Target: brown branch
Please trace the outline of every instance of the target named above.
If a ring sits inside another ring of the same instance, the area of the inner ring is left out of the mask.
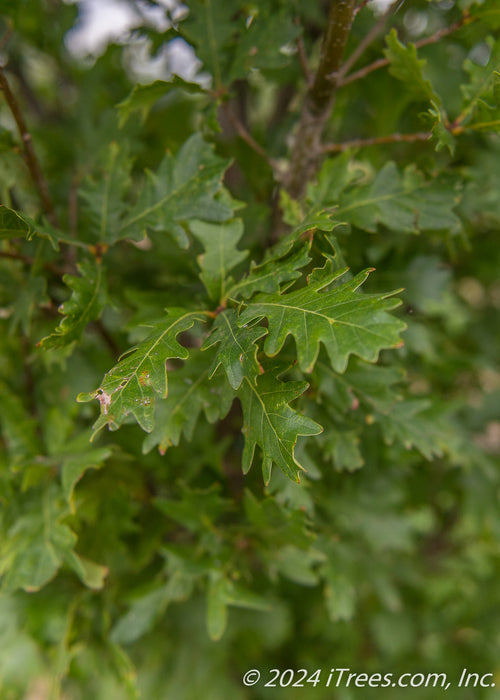
[[[7,19],[7,26],[6,31],[5,31],[3,36],[0,41],[0,52],[4,50],[4,49],[7,45],[13,33],[13,25],[10,19]]]
[[[122,353],[122,351],[116,342],[113,337],[103,323],[101,319],[98,319],[91,324],[102,339],[108,348],[113,358],[117,360]]]
[[[387,144],[405,142],[410,143],[420,141],[428,141],[432,136],[432,132],[415,132],[417,133],[404,134],[396,133],[386,136],[363,139],[355,139],[338,143],[329,143],[323,145],[322,149],[324,153],[338,153],[353,148],[359,148]]]
[[[39,196],[48,219],[52,225],[58,227],[58,222],[49,190],[48,185],[43,175],[33,144],[31,135],[29,132],[19,105],[10,87],[2,67],[0,65],[0,90],[2,90],[9,108],[15,121],[22,141],[24,152],[24,158],[33,181],[37,189]]]
[[[342,79],[350,71],[361,56],[365,51],[385,28],[387,21],[392,14],[396,12],[405,0],[394,0],[387,10],[378,20],[369,32],[358,45],[343,64],[334,78],[338,85],[342,83]]]
[[[307,85],[310,85],[312,80],[313,75],[310,69],[305,48],[303,37],[299,36],[296,42],[299,61],[302,73],[306,81]]]
[[[54,263],[44,261],[43,266],[46,270],[59,277],[61,277],[66,274],[75,274],[75,267],[70,265],[64,266],[60,266]],[[29,266],[33,266],[36,262],[34,258],[23,254],[17,251],[0,251],[0,258],[5,258],[14,260],[18,260]]]
[[[324,128],[333,108],[336,88],[328,76],[337,72],[340,68],[345,47],[352,23],[355,4],[355,0],[331,0],[326,30],[323,41],[318,69],[305,97],[291,158],[289,170],[284,179],[284,184],[292,197],[299,198],[303,193],[306,185],[317,169],[321,153],[321,139]]]
[[[453,33],[470,22],[474,21],[475,18],[471,16],[465,11],[462,18],[448,27],[439,30],[432,35],[414,43],[415,48],[418,49],[424,46],[439,42],[443,38]],[[357,80],[361,79],[373,72],[388,65],[391,61],[386,58],[381,58],[371,63],[359,70],[336,81],[336,87],[339,88]]]
[[[356,17],[358,13],[368,5],[371,0],[362,0],[362,1],[359,5],[355,7],[353,14],[354,17]]]
[[[242,140],[243,140],[260,156],[265,159],[271,168],[276,172],[278,167],[278,166],[275,160],[269,157],[266,151],[252,136],[240,120],[231,109],[228,104],[224,104],[224,111],[232,125]]]

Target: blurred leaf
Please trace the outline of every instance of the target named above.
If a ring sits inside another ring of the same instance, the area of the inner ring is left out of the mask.
[[[21,588],[29,592],[36,591],[54,577],[69,553],[71,553],[76,542],[76,536],[62,520],[67,514],[67,509],[62,505],[56,491],[52,489],[43,494],[40,502],[32,505],[30,512],[20,516],[7,532],[6,537],[0,546],[0,573],[3,577],[2,586],[3,590],[8,592]]]
[[[416,233],[422,231],[448,231],[455,232],[460,230],[460,221],[454,212],[454,207],[458,204],[459,196],[455,190],[453,181],[445,177],[427,181],[413,166],[408,166],[401,175],[394,163],[388,162],[377,174],[372,184],[350,190],[341,198],[340,207],[334,214],[341,219],[346,220],[364,230],[375,233],[377,229],[377,224],[382,224],[392,231],[404,233]]]
[[[348,621],[353,617],[355,605],[355,593],[353,587],[345,576],[338,572],[330,565],[325,568],[325,584],[324,593],[327,610],[331,622],[337,622],[340,620]]]
[[[147,453],[156,445],[163,455],[171,445],[178,445],[182,434],[189,440],[192,439],[199,416],[203,411],[208,421],[213,423],[216,419],[225,417],[233,401],[233,393],[220,375],[209,381],[212,359],[196,351],[192,351],[190,356],[181,369],[175,370],[169,373],[168,397],[156,401],[155,426],[144,442],[143,449]]]
[[[80,189],[80,194],[85,202],[85,209],[90,221],[92,239],[107,244],[113,244],[120,236],[121,222],[128,209],[125,199],[130,189],[132,161],[127,154],[125,149],[114,141],[109,146],[104,157],[102,178],[94,179],[88,178]]]
[[[411,44],[404,46],[398,39],[396,30],[392,29],[386,37],[387,48],[384,52],[387,58],[390,62],[389,71],[393,76],[403,83],[406,90],[415,100],[432,100],[436,103],[440,103],[440,99],[436,94],[429,80],[424,77],[424,70],[426,65],[426,61],[417,58],[417,53],[415,45]]]
[[[189,93],[195,94],[203,92],[201,86],[197,83],[187,81],[176,75],[167,81],[158,80],[146,85],[136,85],[126,99],[120,102],[116,107],[119,113],[119,127],[123,127],[131,116],[138,112],[142,124],[157,101],[174,90],[181,89]]]
[[[147,230],[170,232],[181,247],[187,247],[188,240],[182,223],[195,219],[211,222],[221,223],[232,217],[233,207],[217,195],[222,193],[222,177],[229,163],[215,155],[212,147],[204,141],[200,134],[195,134],[186,142],[174,157],[167,152],[156,173],[148,171],[146,183],[135,204],[121,222],[118,232],[114,239],[127,238],[139,241]]]
[[[106,303],[106,292],[103,265],[99,262],[84,261],[78,266],[80,277],[65,275],[63,280],[73,293],[69,300],[62,304],[59,310],[64,316],[59,325],[51,335],[42,339],[38,345],[44,349],[60,348],[80,340],[89,323],[98,319]]]
[[[213,224],[195,220],[190,221],[189,226],[191,232],[203,245],[205,252],[197,258],[202,271],[200,276],[211,298],[217,301],[225,299],[226,289],[234,281],[228,277],[228,273],[248,256],[248,251],[240,251],[236,247],[243,233],[243,222],[239,218],[227,223]]]
[[[30,233],[32,229],[29,223],[19,214],[15,211],[3,205],[0,205],[0,238],[10,239],[20,237],[25,237]]]

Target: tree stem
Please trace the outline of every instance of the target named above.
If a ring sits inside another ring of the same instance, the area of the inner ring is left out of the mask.
[[[2,90],[9,108],[15,121],[22,141],[24,152],[24,157],[32,179],[37,189],[41,201],[48,219],[53,226],[58,227],[58,222],[49,190],[48,185],[43,174],[34,148],[31,135],[28,129],[19,105],[15,97],[10,88],[9,84],[2,67],[0,65],[0,90]]]
[[[356,0],[331,0],[326,32],[323,41],[319,65],[312,83],[307,92],[304,102],[292,153],[290,167],[283,184],[292,196],[298,199],[303,193],[307,182],[311,180],[318,166],[321,155],[321,138],[324,128],[333,108],[336,89],[335,83],[331,78],[340,68],[345,47],[352,23]]]

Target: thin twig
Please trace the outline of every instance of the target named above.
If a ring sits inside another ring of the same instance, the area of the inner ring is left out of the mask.
[[[31,135],[29,132],[19,105],[10,87],[2,67],[0,65],[0,88],[3,92],[9,108],[15,121],[23,144],[24,152],[24,157],[32,179],[37,189],[40,198],[48,219],[52,225],[58,227],[58,222],[49,190],[48,185],[43,175],[33,144]]]
[[[465,11],[462,18],[448,27],[439,30],[432,35],[414,43],[415,48],[418,49],[424,46],[438,42],[443,38],[453,33],[467,24],[475,20],[475,17],[472,17]],[[337,88],[342,87],[350,83],[363,78],[375,71],[390,64],[390,60],[386,58],[381,58],[371,63],[359,70],[336,81]]]
[[[394,0],[387,10],[378,20],[369,32],[349,56],[335,76],[335,81],[342,83],[342,79],[350,71],[361,56],[365,51],[373,42],[384,29],[390,16],[396,12],[405,0]]]
[[[66,274],[75,274],[75,270],[74,266],[60,266],[54,263],[44,261],[43,266],[46,270],[59,277],[61,277]],[[0,258],[4,258],[18,260],[29,266],[33,266],[35,263],[35,258],[25,255],[17,251],[0,251]]]
[[[4,49],[8,43],[12,35],[13,31],[13,25],[10,19],[8,19],[7,22],[7,27],[5,32],[3,36],[0,41],[0,52],[4,50]]]
[[[244,125],[227,104],[224,106],[226,115],[238,134],[254,151],[268,162],[273,171],[277,171],[278,166],[275,160],[269,157],[266,151],[251,135]]]
[[[305,48],[303,37],[299,36],[296,41],[299,61],[302,72],[308,86],[312,83],[313,75],[310,69]]]
[[[371,0],[362,0],[362,1],[358,6],[354,8],[353,15],[353,17],[356,17],[358,13],[368,5]]]
[[[363,139],[357,139],[336,143],[328,143],[323,145],[323,153],[336,153],[345,151],[352,148],[359,148],[393,143],[406,142],[428,141],[432,136],[432,132],[415,132],[417,133],[404,134],[396,133],[386,136]]]
[[[98,319],[91,324],[97,332],[105,343],[114,359],[118,359],[122,352],[121,350],[108,330],[103,323],[101,319]]]

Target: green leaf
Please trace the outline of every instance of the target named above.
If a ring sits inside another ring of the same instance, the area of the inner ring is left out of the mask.
[[[195,489],[181,482],[181,498],[177,499],[158,498],[154,499],[154,505],[165,515],[194,533],[206,531],[207,527],[213,527],[218,519],[230,509],[232,502],[220,495],[221,489],[220,484],[214,484],[204,489]]]
[[[371,185],[356,187],[349,191],[341,198],[340,205],[335,214],[339,218],[345,220],[366,231],[376,232],[378,223],[393,231],[404,233],[417,233],[421,231],[459,231],[461,226],[460,221],[453,210],[460,200],[453,182],[445,177],[426,180],[423,175],[412,166],[408,166],[401,175],[394,163],[388,162],[377,174]]]
[[[85,558],[73,551],[66,554],[65,559],[86,586],[94,590],[100,590],[104,585],[104,581],[109,572],[108,568],[98,564]]]
[[[291,544],[278,551],[276,555],[276,564],[281,575],[298,584],[304,586],[317,586],[318,580],[317,565],[325,560],[325,555],[321,552],[315,549],[311,548],[307,550],[303,550]]]
[[[276,463],[293,481],[299,481],[300,470],[304,470],[294,455],[294,448],[299,436],[311,436],[322,432],[322,427],[312,420],[295,412],[288,404],[305,392],[309,385],[305,382],[282,382],[269,371],[258,378],[256,386],[245,376],[238,393],[242,406],[244,419],[243,432],[245,440],[242,463],[244,473],[248,472],[253,462],[256,446],[260,447],[262,454],[262,469],[265,484],[270,480],[272,465]]]
[[[267,260],[259,265],[252,265],[248,274],[228,290],[226,297],[236,299],[240,297],[248,300],[256,291],[272,293],[279,292],[282,284],[287,283],[287,286],[301,276],[300,269],[306,265],[310,260],[309,254],[310,244],[306,243],[288,255],[278,255]]]
[[[223,198],[216,196],[222,193],[222,177],[230,162],[215,155],[212,146],[205,142],[200,134],[196,134],[189,138],[176,155],[166,154],[156,173],[148,172],[146,185],[139,196],[136,204],[121,223],[117,238],[129,238],[140,241],[147,229],[170,232],[181,247],[187,247],[188,240],[182,224],[194,219],[220,223],[232,217],[234,209]]]
[[[162,455],[172,445],[178,445],[182,434],[191,441],[200,414],[204,412],[209,422],[225,416],[229,410],[234,396],[221,374],[209,381],[210,369],[212,362],[211,357],[193,350],[181,369],[170,371],[168,398],[156,402],[155,426],[144,442],[143,451],[148,452],[156,445]]]
[[[3,205],[0,205],[0,239],[8,239],[20,237],[27,237],[32,230],[32,227],[25,218],[15,211]]]
[[[432,126],[431,128],[433,137],[436,139],[436,150],[438,151],[446,147],[452,156],[455,150],[456,140],[448,127],[444,114],[437,103],[433,100],[431,100],[431,106],[428,111],[428,115],[432,120]]]
[[[241,9],[239,3],[234,0],[228,0],[223,3],[212,0],[192,0],[187,18],[179,26],[179,30],[188,43],[195,46],[197,55],[203,63],[205,69],[209,71],[214,78],[215,83],[212,87],[218,89],[224,84],[229,84],[227,77],[227,57],[223,54],[227,47],[234,51],[234,45],[231,40],[235,34],[235,25],[232,19]]]
[[[207,591],[207,604],[206,621],[209,637],[214,641],[218,641],[222,636],[225,630],[227,623],[226,580],[221,576],[219,572],[214,572],[214,575],[210,579]]]
[[[107,244],[113,244],[121,236],[120,232],[121,222],[129,207],[125,200],[131,185],[131,174],[132,162],[125,149],[120,147],[118,143],[112,142],[106,152],[103,161],[103,178],[94,179],[88,178],[80,189],[80,193],[85,202],[85,210],[89,219],[92,239]]]
[[[358,433],[352,430],[338,430],[328,427],[324,434],[325,439],[322,446],[326,455],[330,456],[336,470],[352,472],[360,468],[364,465],[364,460],[359,448],[360,440]]]
[[[347,578],[341,573],[333,569],[331,565],[325,566],[325,584],[324,593],[326,605],[329,617],[332,622],[337,622],[340,620],[350,620],[354,614],[355,604],[355,592],[353,587]]]
[[[438,103],[441,101],[435,92],[429,80],[424,77],[424,71],[427,61],[418,59],[415,45],[410,43],[408,46],[404,46],[398,39],[396,30],[392,29],[386,37],[387,48],[384,52],[390,62],[389,71],[394,77],[403,82],[408,93],[416,100],[433,100]]]
[[[375,361],[382,348],[396,347],[402,344],[398,334],[405,328],[405,324],[385,312],[401,304],[398,300],[388,298],[396,292],[379,295],[375,294],[362,294],[356,291],[366,279],[370,270],[364,271],[351,280],[330,290],[329,286],[343,274],[345,270],[335,271],[333,259],[328,259],[323,268],[316,268],[310,276],[308,287],[287,294],[259,295],[241,314],[239,324],[243,325],[265,317],[269,323],[269,330],[264,347],[266,354],[272,357],[279,353],[288,335],[295,337],[299,365],[306,373],[311,371],[317,359],[321,342],[325,345],[333,367],[340,372],[344,372],[350,354],[355,354],[369,361]]]
[[[49,301],[46,290],[47,288],[47,283],[45,278],[41,276],[30,276],[25,285],[17,294],[17,301],[13,312],[9,329],[10,333],[14,333],[18,325],[22,327],[24,334],[29,335],[33,316],[38,306]]]
[[[322,398],[322,402],[327,403],[340,415],[344,415],[361,403],[370,411],[374,410],[381,413],[388,413],[400,398],[399,392],[394,389],[394,385],[403,381],[405,374],[403,370],[397,367],[385,367],[371,364],[352,358],[345,372],[340,374],[332,370],[330,366],[321,361],[318,362],[315,369],[316,387]]]
[[[184,600],[189,597],[193,589],[194,577],[178,568],[171,575],[166,583],[134,598],[127,613],[120,618],[111,630],[111,640],[118,644],[130,644],[151,630],[154,626],[163,616],[170,603]]]
[[[500,39],[496,41],[489,36],[486,41],[489,52],[489,57],[486,65],[479,65],[468,58],[464,63],[464,70],[469,74],[469,82],[460,86],[463,97],[463,104],[461,112],[455,123],[456,126],[481,130],[498,132],[500,128],[500,74],[498,70],[500,66]]]
[[[451,448],[455,435],[445,415],[435,402],[433,407],[428,399],[414,399],[398,402],[393,409],[388,415],[378,415],[375,420],[380,424],[386,441],[390,444],[396,439],[408,449],[417,448],[426,459],[431,460],[435,457],[441,457]]]
[[[62,304],[59,310],[64,316],[59,325],[51,335],[42,339],[38,344],[42,349],[60,348],[80,340],[84,331],[89,323],[98,319],[106,302],[106,295],[103,266],[100,262],[84,261],[78,267],[81,277],[66,275],[62,279],[73,292],[69,300]]]
[[[73,493],[76,485],[83,475],[89,469],[99,469],[112,453],[111,447],[102,447],[100,448],[88,449],[78,453],[73,453],[64,455],[62,465],[61,476],[61,480],[63,492],[69,504],[74,508],[73,497]]]
[[[222,576],[220,572],[215,570],[211,572],[207,592],[207,614],[206,618],[208,631],[210,638],[214,641],[218,641],[222,636],[225,630],[227,623],[227,606],[233,606],[256,610],[266,611],[270,608],[262,597],[235,585],[232,581]]]
[[[0,546],[0,573],[3,577],[2,588],[6,592],[21,588],[29,592],[38,590],[56,575],[67,554],[72,551],[76,541],[76,536],[62,520],[67,514],[66,508],[62,505],[54,488],[44,492],[38,503],[32,504],[28,512],[20,516],[8,531],[7,536]]]
[[[478,1],[472,3],[469,9],[471,17],[480,19],[487,24],[488,28],[493,29],[498,29],[500,26],[500,8],[498,5],[497,0],[485,0],[482,2]]]
[[[204,254],[197,258],[202,271],[200,276],[212,300],[219,301],[224,300],[227,284],[231,285],[232,281],[228,276],[228,272],[234,268],[247,257],[249,251],[240,251],[236,247],[243,234],[243,223],[240,218],[226,223],[215,224],[196,220],[190,221],[189,226],[191,232],[202,244],[205,250]]]
[[[122,128],[131,116],[138,112],[141,123],[143,124],[151,109],[156,102],[174,90],[181,89],[188,93],[195,94],[203,92],[200,84],[187,81],[178,76],[173,76],[170,81],[158,80],[146,85],[136,85],[128,96],[115,107],[119,113],[119,127]]]
[[[219,366],[223,366],[229,382],[233,389],[238,389],[245,377],[254,384],[257,377],[263,371],[257,359],[258,345],[255,343],[267,333],[267,329],[257,326],[249,327],[239,327],[237,311],[228,309],[218,315],[212,327],[210,335],[203,345],[202,350],[218,345],[215,359],[211,372],[212,377]]]
[[[106,425],[112,430],[116,430],[128,415],[132,414],[145,432],[151,432],[154,425],[154,411],[155,393],[164,398],[167,396],[167,360],[175,358],[188,359],[189,351],[176,340],[178,334],[191,328],[195,322],[205,320],[206,312],[193,312],[177,308],[169,310],[167,320],[156,323],[153,327],[153,331],[145,340],[129,350],[111,370],[105,375],[101,385],[96,391],[78,396],[78,401],[83,402],[97,399],[100,403],[102,413],[94,425],[96,431]]]
[[[334,158],[326,159],[318,173],[315,183],[309,182],[307,188],[307,200],[311,208],[318,210],[325,207],[331,207],[338,204],[340,196],[347,188],[366,175],[364,165],[353,160],[351,153],[347,151]]]
[[[282,69],[290,63],[292,52],[286,50],[287,45],[292,45],[301,33],[301,27],[297,24],[286,10],[280,11],[274,8],[270,10],[268,3],[263,2],[259,8],[254,5],[245,25],[241,30],[234,50],[234,60],[231,66],[229,78],[231,82],[240,78],[247,76],[250,70],[271,71]]]

